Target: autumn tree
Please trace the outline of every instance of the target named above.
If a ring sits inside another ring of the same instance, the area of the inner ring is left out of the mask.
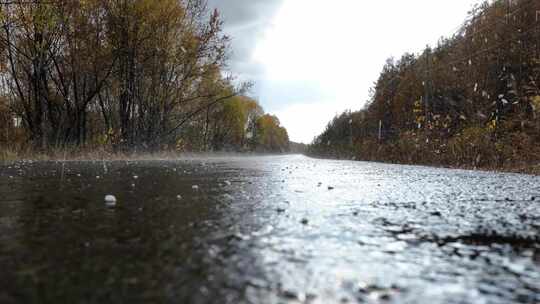
[[[540,127],[538,123],[540,68],[540,23],[536,12],[540,11],[540,2],[532,0],[504,1],[483,2],[474,7],[460,29],[450,37],[441,39],[436,47],[428,47],[417,55],[406,54],[399,60],[388,60],[375,86],[370,100],[362,110],[352,113],[346,112],[332,120],[327,128],[313,143],[311,151],[316,154],[355,155],[363,159],[475,166],[502,166],[506,163],[527,162],[540,159],[540,151],[537,144],[540,139]],[[347,119],[352,121],[353,145],[344,145],[352,132],[345,132]]]
[[[202,149],[218,148],[226,143],[241,147],[245,146],[248,126],[253,127],[253,115],[259,107],[255,102],[233,98],[248,91],[250,83],[240,83],[225,72],[230,47],[228,36],[223,33],[223,24],[218,11],[210,11],[205,0],[98,0],[76,1],[36,1],[13,1],[0,3],[0,51],[3,57],[1,74],[4,80],[4,91],[13,114],[22,117],[24,128],[33,147],[42,150],[58,147],[106,144],[116,149],[133,149],[154,150],[175,146],[179,142],[189,140]],[[185,131],[201,124],[204,132],[196,132],[201,138],[187,136]],[[210,125],[220,132],[210,130]]]
[[[289,140],[287,130],[281,126],[279,119],[273,115],[266,114],[262,116],[258,119],[256,123],[256,127],[253,139],[254,139],[253,143],[255,144],[256,150],[260,151],[277,152],[285,152],[289,150]]]

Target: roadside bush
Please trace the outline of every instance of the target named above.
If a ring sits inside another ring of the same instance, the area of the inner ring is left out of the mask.
[[[0,161],[7,161],[16,160],[18,157],[17,153],[9,149],[2,149],[0,152]]]
[[[449,149],[452,154],[453,158],[460,165],[477,167],[482,166],[489,166],[497,163],[498,157],[497,145],[492,141],[492,132],[488,129],[480,127],[468,127],[449,140]]]
[[[503,165],[508,165],[538,161],[540,158],[540,149],[535,142],[534,138],[524,132],[515,132],[508,134],[497,142],[497,150],[499,154],[500,164]]]

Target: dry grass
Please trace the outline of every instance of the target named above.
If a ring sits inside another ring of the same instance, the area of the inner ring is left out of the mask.
[[[109,152],[101,150],[91,151],[52,151],[45,153],[38,153],[25,151],[23,152],[14,152],[10,150],[0,151],[0,161],[18,161],[22,160],[45,161],[54,161],[67,160],[74,161],[97,160],[125,160],[129,159],[136,160],[167,159],[172,159],[180,157],[180,154],[173,152],[145,153],[138,153],[132,152],[128,153],[122,152]]]
[[[244,157],[250,155],[262,155],[254,153],[243,153],[197,152],[191,153],[187,152],[167,151],[161,151],[152,153],[148,152],[113,152],[102,148],[94,149],[69,149],[65,150],[61,149],[52,150],[45,153],[28,150],[20,150],[16,152],[12,149],[0,149],[0,162],[27,161],[88,161],[105,160],[109,161],[132,160],[170,160],[185,159],[212,158],[216,157],[220,158],[227,157]]]
[[[19,158],[17,153],[10,149],[4,149],[0,150],[0,161],[4,162],[9,161],[14,161],[19,159]]]

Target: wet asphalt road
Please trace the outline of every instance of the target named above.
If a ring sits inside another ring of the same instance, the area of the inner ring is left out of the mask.
[[[179,161],[57,162],[17,163],[0,166],[0,303],[540,303],[540,178],[526,175],[489,173],[343,161],[316,160],[301,156],[276,156],[270,157],[188,159]],[[109,193],[119,199],[116,208],[107,207],[103,199]]]

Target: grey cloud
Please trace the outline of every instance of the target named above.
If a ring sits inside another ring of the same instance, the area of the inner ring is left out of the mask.
[[[271,81],[265,77],[264,67],[255,63],[251,59],[256,46],[264,37],[265,32],[272,26],[273,19],[285,0],[209,0],[209,8],[216,8],[220,11],[225,23],[225,33],[231,37],[233,50],[231,59],[229,63],[229,70],[243,81],[253,81],[255,85],[251,92],[252,96],[260,100],[265,109],[272,112],[281,110],[294,103],[317,103],[329,98],[327,93],[319,84],[305,81]]]
[[[259,95],[260,83],[264,81],[264,71],[262,67],[254,63],[250,60],[257,44],[264,36],[265,31],[270,27],[273,18],[281,6],[284,0],[208,0],[209,8],[216,8],[220,12],[225,23],[225,33],[231,37],[232,41],[232,49],[231,59],[229,63],[229,69],[243,80],[250,80],[256,82],[255,93]]]
[[[209,0],[208,3],[211,8],[217,8],[222,14],[227,26],[232,28],[250,26],[259,26],[269,23],[276,12],[282,4],[284,0]]]

